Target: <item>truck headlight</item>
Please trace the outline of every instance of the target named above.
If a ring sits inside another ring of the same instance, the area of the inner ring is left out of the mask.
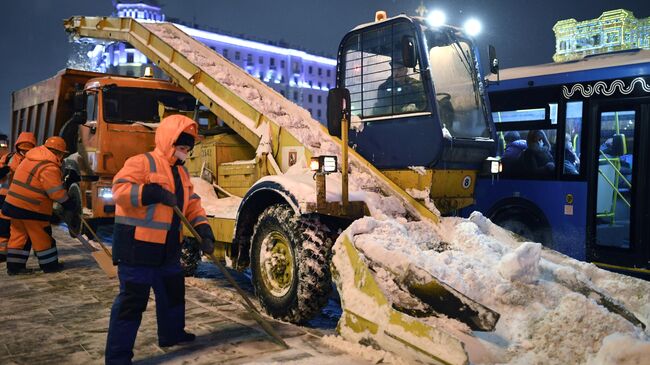
[[[317,157],[312,157],[310,163],[310,169],[315,172],[328,174],[337,171],[337,156],[319,156]]]
[[[502,172],[503,167],[499,157],[488,157],[484,162],[483,172],[485,173],[494,174],[498,174]]]
[[[112,188],[110,187],[99,187],[98,190],[98,197],[107,200],[112,200],[113,198]]]

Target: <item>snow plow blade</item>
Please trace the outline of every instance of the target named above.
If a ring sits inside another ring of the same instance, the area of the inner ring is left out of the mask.
[[[432,364],[469,364],[469,358],[463,342],[443,328],[434,327],[417,318],[394,309],[391,303],[381,290],[372,273],[345,232],[340,237],[332,259],[332,276],[339,292],[343,312],[338,324],[337,330],[345,339],[389,351],[421,363]]]

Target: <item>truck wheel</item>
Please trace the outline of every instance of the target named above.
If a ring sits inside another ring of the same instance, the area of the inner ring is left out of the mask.
[[[197,239],[187,237],[183,241],[181,256],[181,266],[186,277],[195,276],[198,265],[201,260],[201,254],[200,245]]]
[[[295,323],[303,323],[317,315],[326,303],[332,287],[329,266],[331,256],[332,240],[325,234],[326,227],[316,219],[297,216],[291,208],[283,204],[277,204],[269,207],[261,214],[254,229],[251,256],[252,281],[257,296],[263,308],[275,318]]]
[[[68,231],[71,237],[75,238],[80,234],[85,233],[86,228],[82,226],[81,220],[82,208],[81,204],[82,200],[82,193],[81,189],[78,184],[74,183],[69,186],[68,193],[69,198],[74,202],[74,210],[66,212],[61,212],[68,227]],[[91,236],[88,234],[89,238]]]

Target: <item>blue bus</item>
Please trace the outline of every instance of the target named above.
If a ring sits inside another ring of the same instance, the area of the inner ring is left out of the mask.
[[[476,203],[463,212],[480,211],[494,222],[521,235],[574,258],[595,263],[601,267],[637,273],[644,276],[650,273],[650,73],[650,50],[634,50],[586,57],[583,60],[501,70],[499,82],[491,84],[488,89],[498,140],[498,153],[501,157],[503,170],[498,179],[481,179],[476,186]]]

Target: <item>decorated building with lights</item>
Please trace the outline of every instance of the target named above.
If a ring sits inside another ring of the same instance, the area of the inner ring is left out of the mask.
[[[186,25],[175,19],[168,19],[157,4],[151,1],[147,3],[116,3],[116,15],[122,17],[131,17],[151,21],[170,21],[190,35],[262,81],[285,97],[308,110],[314,118],[326,124],[326,104],[328,90],[335,86],[336,60],[287,47],[282,44],[245,39],[194,26]],[[142,76],[146,66],[155,66],[141,53],[126,43],[116,43],[105,46],[99,45],[87,54],[92,59],[93,67],[96,71],[136,76]],[[163,73],[156,69],[155,76],[160,77]]]
[[[553,28],[556,39],[556,52],[553,57],[554,62],[564,62],[583,58],[590,55],[635,49],[650,49],[650,17],[637,19],[631,11],[620,9],[603,12],[598,18],[578,22],[574,18],[558,21]]]

